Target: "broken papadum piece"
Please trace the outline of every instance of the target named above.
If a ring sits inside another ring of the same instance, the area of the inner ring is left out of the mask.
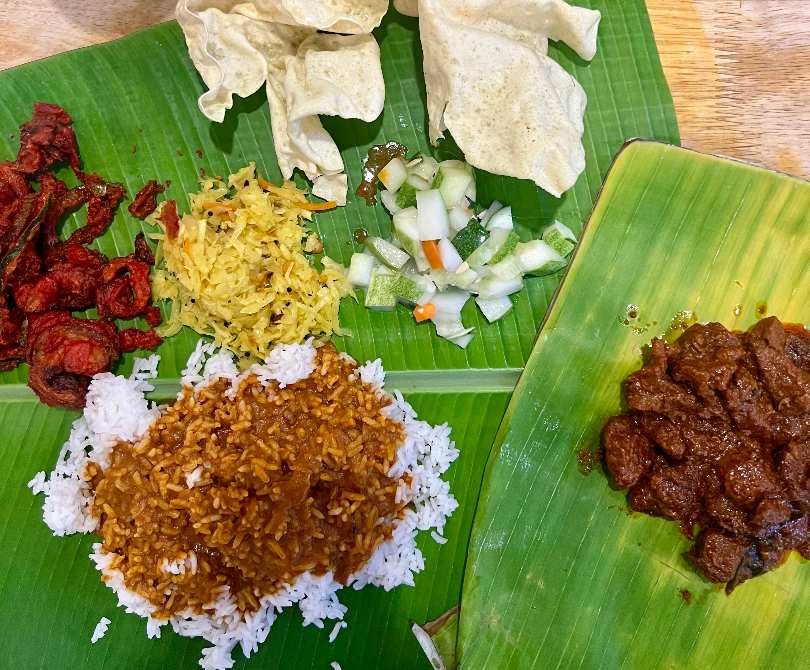
[[[368,34],[379,25],[388,8],[388,0],[255,0],[251,2],[230,2],[230,11],[263,21],[310,27],[325,32],[345,34]],[[220,6],[225,3],[208,0],[205,4]],[[201,1],[194,4],[203,4]]]
[[[418,0],[394,0],[394,6],[397,12],[406,16],[414,17],[418,17]]]
[[[290,16],[303,17],[303,2],[264,2],[242,3],[195,0],[179,0],[176,18],[183,29],[191,58],[209,90],[200,96],[198,103],[203,115],[219,123],[233,103],[233,96],[247,97],[266,84],[275,147],[281,172],[285,178],[291,178],[294,168],[299,168],[313,181],[320,180],[314,195],[329,194],[329,199],[345,204],[348,180],[339,178],[345,168],[337,146],[321,124],[319,114],[374,120],[382,111],[385,93],[378,45],[371,35],[331,35],[317,32],[320,25],[339,25],[344,29],[351,27],[343,23],[329,23],[325,18],[338,16],[337,12],[325,13],[324,3],[306,2],[316,10],[309,13],[313,25],[296,26],[281,22],[262,20],[254,16],[277,17],[273,12],[280,7],[290,10]],[[378,2],[356,3],[334,0],[330,4],[333,10],[342,5],[353,6],[358,29],[378,24],[384,10]],[[367,7],[366,14],[359,14],[360,5]]]
[[[384,103],[384,83],[381,70],[379,48],[375,39],[370,35],[347,36],[318,33],[305,40],[299,47],[296,57],[286,57],[285,96],[285,110],[289,155],[278,155],[280,167],[285,176],[298,166],[312,181],[322,175],[334,175],[343,171],[343,162],[337,146],[321,124],[319,114],[360,119],[370,123],[381,114]]]
[[[398,12],[418,17],[424,60],[430,140],[435,144],[449,129],[471,165],[498,174],[530,179],[557,198],[574,184],[586,165],[582,140],[586,93],[575,79],[547,55],[549,39],[565,42],[586,61],[594,57],[600,13],[558,0],[394,0]],[[312,192],[345,203],[343,163],[336,145],[320,123],[319,114],[372,120],[381,112],[385,94],[377,44],[370,35],[338,36],[317,31],[366,32],[378,25],[388,3],[377,0],[256,0],[247,3],[228,0],[180,0],[176,10],[193,60],[209,89],[198,101],[205,116],[221,122],[235,95],[246,96],[266,82],[275,147],[281,171],[287,179],[297,166],[316,184]]]
[[[448,129],[471,164],[493,173],[530,179],[542,188],[557,197],[572,186],[585,166],[584,149],[581,142],[586,95],[580,84],[547,54],[547,38],[563,40],[586,60],[595,54],[600,12],[571,6],[560,0],[418,0],[419,21],[424,60],[430,139],[435,144]]]

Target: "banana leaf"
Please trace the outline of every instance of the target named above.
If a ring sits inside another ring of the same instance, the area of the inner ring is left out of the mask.
[[[390,373],[389,385],[402,388],[425,420],[450,423],[462,455],[450,472],[453,490],[461,504],[447,529],[448,544],[422,543],[427,566],[412,589],[350,591],[340,596],[349,605],[348,626],[331,646],[324,631],[302,627],[295,611],[284,612],[256,658],[237,660],[236,668],[325,668],[333,659],[347,667],[428,668],[428,664],[410,630],[410,622],[431,620],[459,602],[468,542],[485,463],[511,393],[561,276],[530,279],[506,319],[490,326],[470,304],[464,322],[477,327],[477,336],[466,352],[435,336],[432,325],[416,325],[406,309],[380,315],[346,299],[340,317],[352,336],[337,338],[336,344],[359,360],[381,357]],[[254,160],[263,176],[279,180],[264,93],[238,100],[222,125],[210,124],[198,111],[195,100],[204,88],[187,55],[181,31],[173,21],[119,40],[0,72],[0,160],[14,157],[18,141],[17,126],[28,118],[34,100],[61,103],[73,117],[85,168],[124,184],[131,196],[151,178],[172,180],[166,196],[185,203],[185,194],[195,189],[199,170],[222,175]],[[144,620],[122,613],[87,558],[93,537],[52,538],[41,520],[40,503],[24,486],[36,471],[51,468],[76,414],[40,406],[25,385],[26,368],[0,374],[0,544],[0,667],[115,669],[193,668],[205,643],[165,633],[160,640],[146,640]],[[585,138],[587,168],[574,189],[559,201],[543,194],[533,184],[486,174],[477,175],[481,200],[496,198],[512,204],[519,231],[527,238],[556,217],[579,233],[613,156],[627,137],[642,136],[678,142],[673,110],[642,0],[584,2],[603,11],[597,58],[588,65],[567,49],[552,46],[550,53],[581,81],[589,97]],[[417,22],[391,12],[375,34],[381,45],[387,100],[383,117],[373,124],[326,118],[325,122],[341,149],[352,186],[356,186],[362,159],[370,145],[391,139],[401,140],[414,152],[429,149]],[[357,248],[351,232],[358,227],[387,237],[391,223],[385,211],[352,197],[347,207],[315,218],[329,255],[344,263]],[[177,377],[198,337],[185,331],[161,345],[162,367],[155,398],[171,398],[177,390]],[[136,232],[149,227],[129,217],[122,207],[109,231],[95,246],[109,255],[130,253]],[[106,637],[91,647],[89,637],[100,615],[113,620]],[[435,152],[441,156],[458,156],[458,149],[449,140]],[[84,222],[81,210],[64,225],[64,235]],[[116,370],[127,373],[132,358],[128,355]]]
[[[810,566],[795,556],[776,570],[745,583],[727,597],[720,586],[705,582],[683,557],[689,545],[676,524],[626,511],[625,492],[613,490],[598,467],[587,476],[580,471],[578,452],[596,450],[604,421],[620,411],[620,383],[641,362],[642,348],[688,310],[701,322],[718,321],[733,329],[746,329],[765,314],[779,316],[784,322],[810,323],[810,183],[741,164],[655,143],[635,142],[623,149],[610,172],[582,240],[508,408],[490,456],[472,534],[453,655],[463,668],[794,668],[810,659],[810,608],[806,596],[810,587]],[[628,319],[629,304],[637,306],[638,318]]]

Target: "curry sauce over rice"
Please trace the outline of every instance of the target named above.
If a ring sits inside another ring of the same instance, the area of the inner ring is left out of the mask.
[[[319,349],[314,372],[307,378],[281,389],[274,383],[265,388],[254,375],[247,377],[229,398],[230,381],[219,380],[193,394],[188,388],[180,399],[162,413],[139,443],[118,443],[112,450],[109,466],[102,472],[95,463],[87,467],[95,493],[93,512],[98,518],[105,551],[118,555],[114,567],[122,572],[127,588],[145,597],[157,608],[156,617],[163,617],[189,609],[198,612],[227,586],[242,611],[258,609],[260,596],[271,594],[307,570],[319,576],[331,570],[342,584],[369,559],[376,547],[391,535],[394,521],[404,505],[396,496],[400,481],[388,476],[404,438],[403,425],[382,415],[382,410],[391,400],[357,378],[355,364],[341,357],[330,344]]]

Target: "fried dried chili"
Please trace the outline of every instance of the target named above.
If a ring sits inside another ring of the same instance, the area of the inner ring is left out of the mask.
[[[122,349],[153,348],[161,342],[153,330],[128,329],[119,334],[111,318],[133,318],[142,315],[152,328],[160,323],[160,311],[150,305],[149,269],[155,259],[142,234],[136,238],[133,255],[108,261],[102,254],[86,247],[107,230],[125,193],[123,186],[81,171],[77,144],[70,116],[55,104],[35,103],[33,117],[20,128],[20,148],[16,161],[0,163],[0,370],[12,369],[25,359],[30,365],[29,384],[45,404],[81,409],[91,375],[111,369]],[[68,214],[87,203],[87,223],[62,242],[58,228]],[[71,188],[49,171],[62,163],[68,164],[82,185]],[[69,311],[87,309],[97,305],[101,320],[75,319]],[[140,211],[149,204],[147,194],[140,195]],[[152,190],[159,193],[164,188],[152,186]]]
[[[169,239],[176,239],[179,232],[179,217],[177,212],[176,203],[174,200],[168,200],[165,204],[160,214],[159,219],[164,226]]]
[[[92,174],[88,175],[81,173],[79,175],[87,192],[88,212],[86,225],[76,230],[68,240],[68,244],[89,244],[104,233],[112,222],[116,210],[125,193],[123,186],[115,183],[108,183],[98,176]]]
[[[31,175],[48,169],[58,163],[67,162],[74,171],[78,171],[80,162],[76,140],[72,125],[72,118],[60,107],[52,103],[34,103],[34,113],[32,119],[20,127],[20,146],[16,163],[18,169],[25,174]]]
[[[157,195],[164,192],[166,187],[155,180],[150,180],[136,195],[134,199],[128,207],[129,213],[135,217],[141,219],[145,219],[157,209]]]
[[[157,334],[154,330],[143,330],[135,328],[122,329],[118,334],[118,342],[119,350],[123,353],[134,351],[138,349],[154,349],[162,343],[162,339]]]
[[[29,384],[44,403],[53,406],[80,409],[84,406],[89,381],[93,375],[109,370],[120,356],[116,327],[112,322],[101,320],[77,319],[65,311],[54,311],[29,317],[26,351],[26,359],[31,367],[29,373]]]
[[[151,285],[149,276],[150,266],[143,262],[135,259],[133,255],[128,257],[112,259],[103,269],[101,275],[101,281],[96,294],[97,305],[99,316],[124,319],[130,319],[143,313],[147,307],[151,298]]]
[[[137,233],[134,244],[134,258],[139,261],[146,263],[150,266],[154,265],[155,261],[154,255],[147,243],[143,233]]]
[[[18,307],[27,313],[44,311],[53,309],[62,310],[82,310],[92,307],[96,302],[96,295],[105,259],[99,252],[77,245],[70,244],[65,247],[59,261],[53,264],[44,274],[29,282],[17,284],[14,289],[13,294]]]
[[[162,319],[160,309],[155,306],[148,306],[144,311],[143,316],[148,325],[154,328],[160,324]]]

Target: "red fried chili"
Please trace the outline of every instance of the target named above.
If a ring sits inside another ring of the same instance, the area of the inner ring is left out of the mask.
[[[109,260],[88,246],[108,229],[125,194],[124,187],[82,170],[71,118],[60,106],[36,102],[32,118],[20,127],[20,146],[16,161],[0,163],[0,370],[12,369],[24,360],[29,363],[29,386],[49,405],[81,409],[92,375],[110,370],[123,351],[156,347],[162,341],[153,330],[126,329],[120,332],[110,319],[142,317],[152,329],[160,323],[160,311],[150,305],[151,293],[149,273],[155,259],[142,233],[136,237],[134,254]],[[129,208],[137,216],[154,209],[153,200],[166,187],[150,181]],[[59,228],[69,213],[87,205],[86,223],[72,233],[66,241],[60,237]],[[72,188],[50,171],[67,163],[81,184]],[[98,307],[99,320],[72,317],[70,312]]]

